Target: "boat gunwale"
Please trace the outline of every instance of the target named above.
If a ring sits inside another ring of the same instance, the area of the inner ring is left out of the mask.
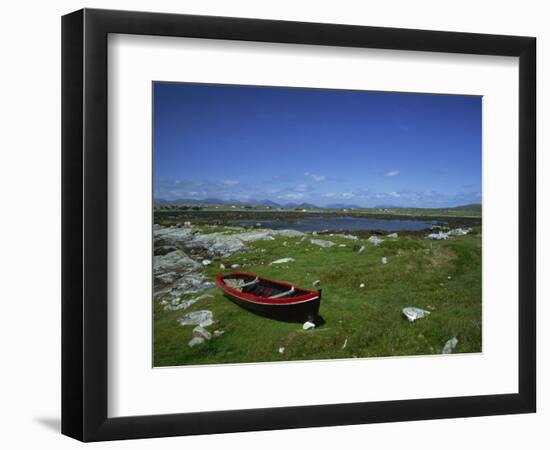
[[[224,283],[224,278],[234,275],[242,275],[252,277],[257,277],[261,280],[277,284],[291,288],[293,285],[285,282],[281,282],[246,272],[230,272],[232,273],[218,275],[215,279],[216,284],[225,292],[238,298],[244,301],[255,303],[275,306],[280,305],[290,305],[304,303],[310,301],[318,300],[320,295],[318,291],[313,291],[295,286],[293,287],[308,292],[308,294],[294,297],[285,297],[274,299],[270,299],[266,297],[262,297],[251,294],[245,293],[229,286]]]

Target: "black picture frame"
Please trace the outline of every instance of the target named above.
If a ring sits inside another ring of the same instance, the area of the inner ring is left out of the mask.
[[[62,433],[83,441],[92,441],[342,425],[536,412],[536,77],[536,38],[525,37],[310,23],[234,18],[83,9],[62,17]],[[511,56],[519,57],[519,292],[519,384],[517,393],[462,397],[287,407],[109,418],[107,414],[108,385],[107,376],[107,236],[107,38],[109,33],[168,36],[350,47]]]

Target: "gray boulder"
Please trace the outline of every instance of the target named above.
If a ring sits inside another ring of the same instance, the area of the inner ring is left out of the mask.
[[[444,348],[443,346],[442,354],[451,354],[458,343],[458,339],[455,337],[453,337],[445,343]]]
[[[317,245],[323,248],[326,248],[331,247],[335,245],[333,242],[327,240],[315,239],[311,239],[310,242],[315,245]]]
[[[179,319],[178,318],[178,323],[183,326],[190,325],[199,325],[205,327],[212,325],[214,323],[213,319],[213,315],[211,311],[207,310],[202,310],[198,311],[195,311],[188,313]]]
[[[202,326],[198,324],[193,330],[193,336],[196,337],[202,338],[205,340],[210,340],[212,336],[212,334]]]
[[[430,313],[429,311],[421,309],[422,308],[412,307],[406,307],[402,309],[402,314],[406,317],[409,322],[413,322],[417,320],[428,316]]]
[[[376,246],[379,245],[384,242],[384,239],[382,239],[379,237],[375,235],[373,235],[369,237],[367,241],[371,243]]]
[[[197,345],[203,344],[205,341],[205,339],[201,337],[194,336],[188,343],[189,348],[190,347],[193,347]]]

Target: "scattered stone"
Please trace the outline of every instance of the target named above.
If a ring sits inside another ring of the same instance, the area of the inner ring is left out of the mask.
[[[453,278],[450,276],[448,276],[447,279],[450,280]]]
[[[205,340],[204,338],[195,336],[188,342],[188,346],[191,347],[202,344],[206,341]]]
[[[342,346],[342,350],[346,348],[348,341],[348,339],[346,338],[343,345]]]
[[[312,285],[315,287],[320,285],[321,283],[321,281],[319,279],[314,281],[313,280]]]
[[[187,256],[182,250],[176,250],[171,252],[164,255],[158,256],[154,256],[153,263],[153,270],[156,276],[167,271],[179,270],[183,268],[189,268],[191,269],[199,267],[199,264],[195,261]]]
[[[222,270],[225,270],[226,268],[226,266],[224,264],[220,264],[219,268]]]
[[[239,268],[241,266],[238,264],[232,264],[231,267],[233,269]]]
[[[350,234],[346,235],[342,235],[343,238],[351,240],[358,240],[358,237],[354,235],[349,235]]]
[[[226,332],[223,330],[216,330],[213,332],[213,336],[215,337],[219,337],[221,336]]]
[[[458,228],[449,231],[446,233],[450,236],[461,236],[469,234],[472,230],[471,228]]]
[[[331,247],[334,245],[336,245],[332,242],[327,240],[315,239],[311,239],[310,241],[312,244],[320,246],[320,247],[325,248]]]
[[[162,281],[164,283],[172,283],[176,280],[178,275],[174,272],[167,272],[155,276],[155,279],[158,280]]]
[[[310,321],[306,321],[303,325],[303,330],[307,330],[315,328],[316,324]]]
[[[207,310],[201,310],[199,311],[195,311],[188,313],[179,319],[178,320],[179,324],[183,326],[190,325],[199,325],[203,327],[209,326],[213,324],[213,315],[211,311]]]
[[[382,239],[379,237],[375,235],[371,236],[366,240],[376,246],[379,245],[384,242],[384,239]]]
[[[198,301],[203,299],[206,298],[213,298],[213,296],[209,294],[205,294],[188,300],[182,301],[178,300],[180,299],[174,299],[178,301],[173,301],[171,305],[168,305],[163,309],[171,311],[176,311],[189,308],[192,305]]]
[[[306,238],[305,233],[296,230],[288,229],[282,229],[284,230],[271,231],[276,235],[278,235],[283,237],[292,238],[301,237],[304,239]]]
[[[381,261],[383,265],[384,264],[387,264],[388,260],[387,261],[387,257],[382,257]]]
[[[361,283],[359,286],[360,288],[364,288],[365,287],[365,283]]]
[[[437,233],[432,233],[425,237],[428,239],[435,240],[446,240],[451,236],[461,236],[469,234],[472,230],[471,228],[458,228],[456,229],[451,230],[444,232],[446,231],[440,231]]]
[[[286,247],[288,245],[286,240],[285,242],[284,240],[283,245],[284,246]]]
[[[448,233],[441,231],[437,232],[439,233],[431,233],[425,238],[432,240],[447,240],[449,235],[448,234]]]
[[[193,336],[202,338],[205,340],[210,340],[212,336],[212,334],[202,326],[198,325],[193,330]]]
[[[398,234],[396,233],[391,233],[386,236],[388,238],[398,238]]]
[[[202,265],[206,267],[207,266],[211,264],[212,262],[212,261],[208,259],[204,259],[203,261],[202,259]]]
[[[279,347],[278,352],[281,354],[283,354],[285,350],[285,347]]]
[[[348,246],[345,245],[347,244],[339,244],[339,247],[343,248]]]
[[[417,320],[428,316],[430,313],[429,311],[425,310],[415,307],[405,307],[402,311],[403,315],[406,317],[409,322],[413,322]]]
[[[292,262],[296,260],[293,258],[288,257],[286,258],[282,258],[271,262],[270,265],[273,264],[279,264],[283,263]]]
[[[453,337],[445,343],[444,348],[443,346],[442,354],[451,354],[458,343],[458,339],[455,337]]]
[[[179,296],[183,294],[191,294],[200,292],[211,288],[215,286],[214,282],[207,281],[205,277],[202,273],[192,272],[188,272],[183,274],[183,276],[176,281],[174,287],[171,291],[171,296]]]

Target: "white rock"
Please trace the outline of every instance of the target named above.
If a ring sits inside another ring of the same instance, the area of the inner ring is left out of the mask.
[[[354,235],[349,235],[349,234],[347,235],[342,235],[342,237],[347,239],[354,240],[358,240],[358,237]]]
[[[384,264],[387,264],[388,260],[387,262],[387,257],[382,257],[381,261],[383,265]]]
[[[413,322],[417,320],[428,316],[430,313],[429,311],[414,307],[405,307],[402,311],[403,315],[406,317],[409,322]]]
[[[207,310],[201,310],[199,311],[195,311],[188,313],[179,319],[178,320],[179,324],[183,326],[190,325],[201,325],[202,327],[206,327],[213,324],[213,315],[211,311]]]
[[[316,324],[310,321],[306,321],[303,325],[303,330],[307,330],[315,328]]]
[[[371,243],[376,246],[379,245],[385,241],[379,237],[375,235],[371,236],[370,236],[367,241]]]
[[[345,339],[343,346],[342,344],[342,349],[345,349],[347,345],[348,341],[348,339]]]
[[[450,236],[461,236],[469,234],[472,230],[471,228],[458,228],[449,231],[446,233]]]
[[[339,247],[344,248],[342,247],[347,247],[346,244],[339,244]]]
[[[222,270],[226,269],[226,266],[224,264],[220,264],[219,268]]]
[[[271,262],[270,264],[280,264],[284,263],[291,262],[295,261],[295,259],[288,257],[286,258],[282,258]]]
[[[444,348],[443,346],[442,354],[448,354],[452,353],[454,349],[458,343],[458,339],[455,337],[453,337],[445,343]]]
[[[449,236],[450,235],[446,232],[440,231],[437,233],[432,233],[425,237],[428,239],[433,240],[447,240]]]
[[[362,282],[359,286],[360,288],[364,288],[365,286],[364,282],[363,284]]]
[[[192,225],[190,221],[185,221],[184,224],[184,226],[189,227],[193,226]]]
[[[202,326],[198,325],[193,330],[193,336],[202,338],[206,340],[210,340],[212,336],[212,334]]]
[[[296,230],[288,229],[283,229],[285,230],[281,230],[273,231],[274,234],[285,237],[290,238],[301,237],[305,240],[305,234],[302,232]]]
[[[391,233],[386,236],[388,238],[398,238],[398,234],[396,233]]]
[[[327,240],[315,239],[311,239],[310,241],[312,244],[320,246],[320,247],[325,248],[331,247],[334,245],[336,245],[332,242]]]
[[[212,261],[208,259],[204,259],[203,261],[202,259],[202,265],[206,267],[207,266],[211,264],[212,262]]]
[[[239,268],[241,266],[238,264],[232,264],[231,267],[233,269]]]
[[[281,354],[283,354],[285,350],[285,347],[279,347],[278,352]]]
[[[365,246],[361,246],[358,251],[358,253],[360,253],[364,251],[365,250]]]
[[[205,341],[202,337],[198,337],[194,336],[188,343],[188,347],[193,347],[197,345],[203,344]]]
[[[223,335],[226,332],[223,330],[215,330],[213,333],[214,337],[218,337]]]
[[[321,283],[321,281],[319,279],[314,281],[313,280],[312,285],[315,287],[320,285]]]
[[[209,294],[205,294],[188,300],[180,301],[180,299],[174,299],[178,301],[172,301],[170,305],[165,306],[164,310],[172,311],[176,311],[184,309],[186,309],[198,301],[203,299],[206,298],[213,298],[213,296]]]

